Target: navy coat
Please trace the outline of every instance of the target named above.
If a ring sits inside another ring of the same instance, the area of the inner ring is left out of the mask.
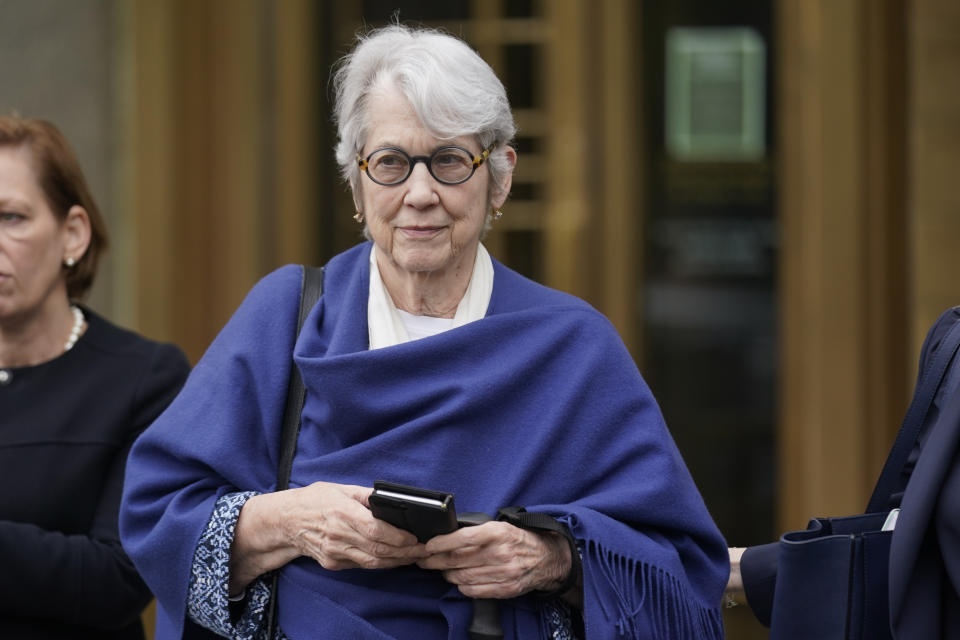
[[[891,497],[890,507],[900,506],[901,512],[892,538],[889,572],[890,612],[893,637],[897,639],[932,638],[960,638],[960,491],[960,392],[960,362],[955,358],[943,380],[902,475],[900,485]],[[777,570],[778,542],[747,548],[741,560],[741,572],[748,602],[756,617],[766,626],[770,625]],[[960,306],[944,311],[929,331],[921,350],[919,371],[923,372],[947,332],[960,318]]]
[[[960,512],[960,461],[957,456],[960,439],[960,367],[955,359],[939,390],[918,447],[919,456],[903,495],[900,516],[892,538],[890,562],[890,602],[891,622],[895,638],[960,638]],[[921,362],[921,371],[945,333],[960,316],[960,307],[944,312],[928,334]]]

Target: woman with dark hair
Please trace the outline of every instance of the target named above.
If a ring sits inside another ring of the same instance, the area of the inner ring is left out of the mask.
[[[177,346],[152,342],[110,323],[79,302],[92,285],[107,238],[103,220],[68,143],[54,125],[40,119],[0,116],[0,483],[0,553],[4,578],[0,583],[0,638],[129,639],[144,637],[139,615],[152,597],[120,545],[117,526],[124,465],[132,441],[160,413],[181,387],[190,366]]]

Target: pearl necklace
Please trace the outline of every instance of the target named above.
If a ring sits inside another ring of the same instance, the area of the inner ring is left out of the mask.
[[[69,351],[76,343],[80,336],[83,327],[84,317],[83,313],[77,305],[69,305],[74,317],[74,323],[64,348],[64,352]]]

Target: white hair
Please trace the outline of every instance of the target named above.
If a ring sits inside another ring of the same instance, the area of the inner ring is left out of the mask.
[[[492,144],[497,144],[487,161],[493,190],[511,169],[504,147],[515,136],[516,128],[504,87],[488,64],[462,40],[437,30],[393,24],[359,36],[356,48],[338,62],[333,79],[335,98],[334,115],[339,137],[335,152],[343,176],[355,191],[360,176],[355,155],[365,146],[369,125],[366,118],[369,97],[374,90],[394,86],[409,102],[421,123],[437,139],[451,139],[461,136],[474,136],[482,149],[470,150],[476,153]]]

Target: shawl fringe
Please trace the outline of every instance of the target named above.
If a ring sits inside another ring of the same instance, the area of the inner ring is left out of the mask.
[[[723,617],[717,607],[705,607],[689,592],[684,583],[658,567],[613,552],[592,541],[586,541],[584,565],[596,570],[584,578],[590,583],[602,611],[608,620],[613,621],[620,636],[631,638],[646,637],[645,626],[654,632],[651,639],[676,640],[722,640],[724,636]]]

